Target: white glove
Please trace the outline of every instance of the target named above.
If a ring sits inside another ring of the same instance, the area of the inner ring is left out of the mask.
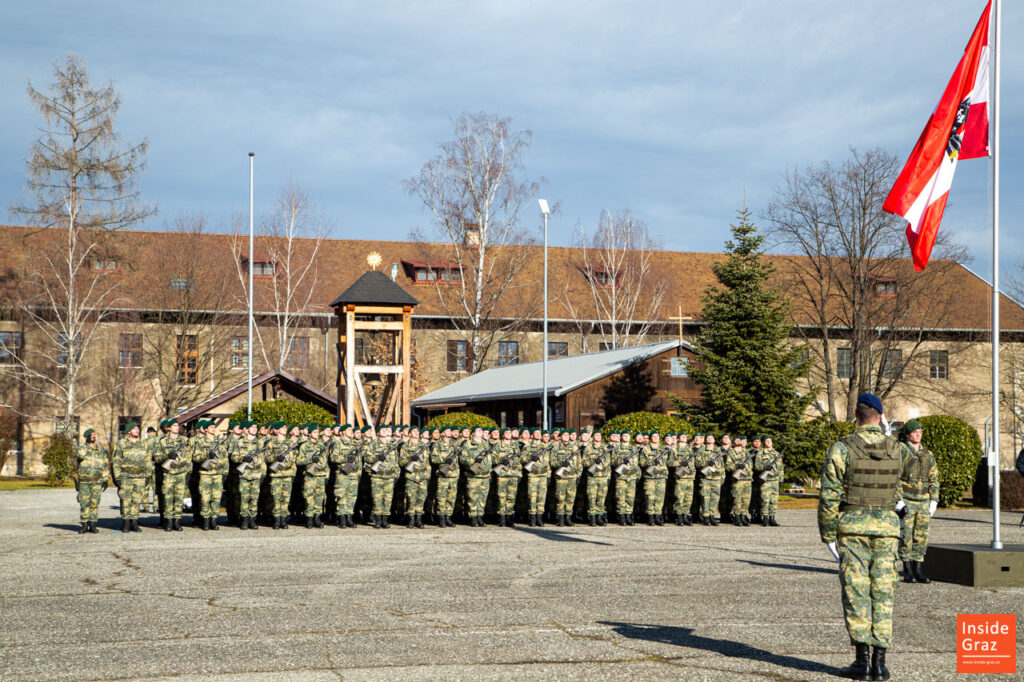
[[[929,504],[929,512],[930,516],[934,516],[934,514],[937,508],[938,504],[937,500],[932,500]]]
[[[898,500],[895,505],[895,510],[898,514],[905,506],[905,504],[903,500]]]
[[[891,436],[891,427],[887,419],[883,415],[881,418],[881,424],[883,432],[886,436]]]
[[[835,541],[827,543],[827,547],[829,551],[836,561],[839,562],[840,558]]]

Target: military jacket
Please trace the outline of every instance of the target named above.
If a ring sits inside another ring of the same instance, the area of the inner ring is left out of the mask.
[[[492,467],[492,460],[489,445],[483,441],[478,442],[471,441],[463,447],[460,457],[460,462],[464,468],[467,477],[472,478],[485,478],[490,476]]]
[[[729,452],[726,459],[726,470],[731,473],[734,480],[751,480],[752,476],[752,472],[753,452],[741,447],[739,448],[732,448]]]
[[[126,436],[117,443],[112,459],[112,466],[114,477],[116,481],[126,478],[147,478],[153,471],[153,462],[146,443],[140,439],[133,442]]]
[[[431,444],[422,442],[410,443],[403,444],[399,460],[400,465],[405,474],[406,479],[420,482],[429,480],[431,475],[430,456]]]
[[[190,443],[187,437],[180,435],[172,439],[169,434],[161,437],[154,451],[154,461],[170,474],[177,474],[186,473],[192,469],[192,461],[189,456]]]
[[[314,441],[306,439],[297,450],[296,463],[296,467],[301,467],[305,475],[320,478],[326,478],[329,472],[329,464],[326,458],[322,452],[322,446],[319,440]]]
[[[227,473],[229,457],[233,445],[230,436],[220,437],[221,438],[207,436],[196,439],[192,453],[192,460],[197,466],[197,470],[200,475],[223,475]],[[209,469],[204,469],[201,464],[209,459],[211,465]]]
[[[904,444],[902,462],[902,468],[899,485],[902,495],[906,500],[921,501],[939,500],[939,475],[936,461],[932,453],[922,445],[915,452],[909,444]]]
[[[758,450],[754,462],[754,468],[758,473],[765,472],[769,473],[761,480],[768,481],[777,481],[782,479],[784,474],[784,466],[781,453],[773,448]]]
[[[342,439],[338,445],[330,454],[329,459],[335,465],[336,477],[347,477],[360,478],[363,468],[363,440]]]
[[[710,448],[705,447],[704,451],[699,458],[698,466],[700,467],[703,477],[710,480],[721,480],[725,475],[726,462],[731,448],[723,448],[714,446]],[[703,469],[710,469],[707,473],[703,473]]]
[[[442,439],[433,444],[430,456],[431,463],[437,466],[438,476],[445,478],[458,478],[460,473],[459,460],[457,452],[458,444],[452,441],[447,442]]]
[[[393,479],[398,477],[400,470],[398,460],[399,455],[398,451],[399,443],[392,439],[387,442],[376,440],[372,440],[367,443],[364,455],[364,468],[372,478]]]
[[[110,470],[110,462],[106,451],[95,444],[82,444],[77,447],[76,451],[77,465],[76,478],[77,482],[94,483],[106,481]]]
[[[611,470],[610,463],[610,449],[608,445],[604,443],[599,444],[591,443],[584,445],[582,455],[582,464],[590,476],[597,479],[605,479],[610,477]]]
[[[550,476],[551,470],[551,460],[550,443],[539,442],[538,444],[531,443],[530,447],[525,451],[523,463],[524,469],[528,477],[543,478]]]
[[[520,478],[522,475],[522,464],[519,443],[515,441],[509,442],[503,441],[491,449],[492,466],[494,466],[496,475],[503,478]],[[496,470],[500,468],[500,472]]]
[[[692,446],[676,444],[672,457],[669,462],[669,466],[673,468],[675,476],[680,479],[685,478],[691,478],[695,475],[697,463],[696,462],[697,457]]]
[[[561,468],[565,468],[562,478],[578,478],[583,472],[582,457],[579,444],[570,442],[565,444],[560,442],[553,453],[552,458],[551,465],[556,475]]]
[[[670,447],[662,444],[656,447],[647,443],[641,451],[639,457],[639,463],[644,478],[661,479],[667,478],[668,474],[668,461],[672,454]]]
[[[247,437],[243,437],[239,441],[230,456],[232,462],[239,466],[245,465],[239,475],[243,480],[256,480],[262,478],[266,472],[265,452],[259,453],[263,446],[258,437],[251,440]],[[251,458],[250,462],[244,462],[246,457]]]
[[[612,467],[620,479],[627,480],[634,480],[640,476],[639,457],[642,447],[627,443],[620,443],[616,445],[612,445],[614,455],[613,456]]]
[[[267,452],[268,471],[271,478],[294,477],[297,471],[296,463],[300,444],[288,438],[280,440],[275,437],[270,443]],[[278,457],[283,457],[283,461],[279,461]]]

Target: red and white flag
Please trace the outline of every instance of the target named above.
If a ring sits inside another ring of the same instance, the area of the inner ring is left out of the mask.
[[[883,206],[885,211],[901,216],[909,222],[906,232],[916,270],[923,270],[928,262],[946,203],[958,160],[989,156],[989,26],[992,7],[990,0],[981,16],[962,57],[943,95]]]

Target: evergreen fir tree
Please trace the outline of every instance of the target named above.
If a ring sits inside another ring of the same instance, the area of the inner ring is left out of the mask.
[[[693,368],[690,375],[702,386],[702,407],[677,404],[699,427],[737,434],[772,434],[778,444],[780,438],[793,437],[798,430],[806,408],[813,399],[814,390],[801,397],[797,391],[797,383],[807,376],[809,362],[799,348],[788,343],[792,326],[790,306],[780,291],[770,286],[769,279],[775,271],[774,265],[762,255],[763,238],[750,219],[750,212],[744,208],[738,212],[739,224],[731,225],[732,239],[724,245],[729,258],[712,266],[719,285],[709,287],[704,296],[702,316],[707,325],[699,336],[696,346],[701,366]]]

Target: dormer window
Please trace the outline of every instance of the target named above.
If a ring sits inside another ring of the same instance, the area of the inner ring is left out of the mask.
[[[580,269],[588,281],[594,286],[600,288],[615,288],[619,286],[621,274],[610,271],[605,268],[597,266],[581,266]]]
[[[276,273],[276,262],[269,256],[256,254],[253,258],[252,263],[252,273],[254,278],[272,278]],[[248,265],[248,256],[242,256],[241,260],[243,268]]]
[[[877,296],[896,296],[898,292],[898,285],[896,280],[892,278],[880,277],[875,277],[875,292]]]
[[[462,272],[459,264],[451,261],[415,261],[402,259],[402,263],[407,273],[416,284],[456,284],[462,282]]]
[[[94,272],[115,272],[117,269],[117,262],[115,259],[107,257],[93,257],[90,262],[90,269]]]

